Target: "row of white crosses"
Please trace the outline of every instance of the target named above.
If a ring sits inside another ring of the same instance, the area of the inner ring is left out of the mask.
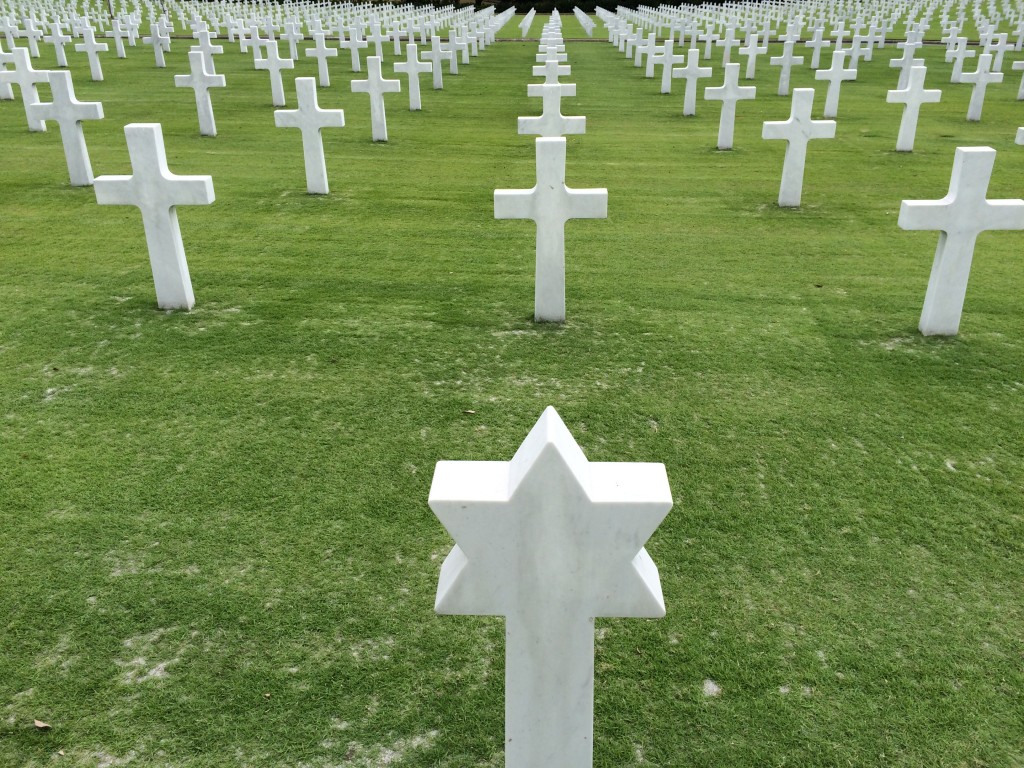
[[[600,616],[660,617],[666,614],[657,568],[643,546],[673,504],[662,464],[590,464],[553,408],[547,409],[510,462],[438,462],[428,503],[457,543],[442,565],[435,606],[438,613],[506,616],[505,765],[509,768],[589,768],[593,765],[594,699],[594,619]],[[558,81],[570,72],[556,11],[542,33],[534,76],[544,76],[545,83],[528,87],[529,96],[544,96],[544,116],[519,119],[519,134],[542,134],[535,140],[537,184],[530,190],[495,190],[495,217],[534,219],[537,227],[535,320],[564,321],[564,225],[569,218],[606,218],[607,189],[577,190],[565,186],[566,139],[558,133],[583,133],[584,118],[563,118],[559,106],[562,95],[575,95],[575,85]]]
[[[168,168],[160,124],[129,124],[124,128],[133,172],[131,176],[102,176],[94,179],[80,121],[104,116],[99,102],[79,102],[75,97],[70,72],[42,72],[32,68],[28,49],[15,47],[11,53],[0,52],[0,86],[20,85],[30,130],[46,130],[45,120],[55,120],[60,127],[72,185],[94,185],[98,204],[136,205],[141,211],[159,308],[168,309],[191,309],[195,301],[177,218],[177,205],[211,204],[214,200],[212,180],[209,176],[176,176]],[[302,77],[297,82],[300,109],[275,113],[275,121],[281,127],[297,127],[302,130],[308,189],[313,193],[328,192],[320,128],[345,125],[343,110],[320,110],[316,96],[316,80]],[[191,74],[176,76],[176,86],[194,88],[202,131],[205,135],[216,135],[208,88],[224,86],[224,78],[206,69],[212,62],[211,54],[221,52],[208,48],[189,51]],[[385,81],[380,75],[380,58],[370,57],[370,80],[351,83],[356,92],[364,82],[374,104],[393,82],[400,89],[399,81]],[[36,85],[48,81],[54,101],[40,104]],[[494,31],[512,15],[510,11],[492,20]],[[14,71],[4,69],[8,63],[15,63]],[[415,59],[416,47],[411,44],[411,56]],[[385,119],[380,101],[380,122]],[[386,141],[386,124],[382,135]]]
[[[746,29],[746,42],[738,51],[747,57],[746,79],[753,79],[757,55],[768,51],[766,43],[771,39],[771,27],[766,25],[759,35],[757,25],[749,20],[742,26],[736,18],[726,21],[725,32],[720,38],[712,27],[723,19],[706,20],[709,26],[707,33],[698,36],[699,25],[691,22],[688,26],[677,19],[673,23],[664,18],[662,24],[668,24],[670,33],[662,47],[655,44],[655,31],[645,35],[639,27],[635,32],[630,20],[644,19],[644,13],[620,9],[618,16],[598,10],[609,29],[610,41],[619,41],[619,48],[629,56],[635,43],[634,64],[641,67],[643,57],[647,56],[646,77],[652,77],[655,64],[663,65],[662,92],[669,93],[671,77],[668,70],[673,64],[671,53],[676,29],[682,46],[690,31],[691,48],[695,50],[698,39],[705,42],[704,58],[709,59],[714,45],[723,47],[723,65],[730,63],[730,52],[739,42],[736,34]],[[851,49],[840,48],[847,31],[840,20],[831,33],[837,43],[828,74],[817,72],[817,79],[830,80],[830,94],[824,117],[835,117],[834,105],[838,102],[839,82],[855,78],[858,62],[862,59],[870,61],[874,49],[884,47],[886,24],[875,21],[867,34],[859,34],[860,25],[855,25]],[[978,120],[986,84],[1001,81],[1000,70],[1003,52],[1020,47],[1023,32],[1018,35],[1018,45],[1006,43],[1006,33],[987,36],[984,41],[985,53],[991,57],[964,81],[977,83],[969,119]],[[794,46],[799,40],[804,21],[799,17],[788,21],[785,34],[778,36],[784,45],[782,54],[771,59],[771,65],[780,67],[778,95],[788,95],[792,67],[803,63],[804,57],[794,55]],[[905,89],[910,67],[924,62],[913,56],[922,43],[923,32],[911,28],[907,40],[898,44],[905,54],[893,60],[890,65],[900,69],[899,89]],[[818,71],[821,51],[833,44],[824,38],[825,25],[823,18],[814,25],[812,38],[803,44],[813,49],[810,67]],[[959,82],[964,52],[958,48],[947,52],[947,58],[956,55],[952,82]],[[966,46],[966,38],[948,36],[943,38],[951,48],[959,43]],[[696,62],[687,62],[691,72],[698,66]],[[643,24],[643,30],[653,28],[652,23]],[[848,58],[849,68],[844,68],[842,60]],[[1024,94],[1024,77],[1020,88]]]
[[[519,134],[540,134],[535,141],[536,185],[528,190],[494,190],[495,217],[499,219],[532,219],[536,224],[535,306],[534,317],[537,322],[564,322],[566,318],[565,291],[565,224],[571,218],[607,218],[607,189],[572,189],[565,185],[566,150],[564,134],[585,132],[585,117],[563,117],[560,106],[562,96],[575,96],[575,84],[560,82],[559,77],[571,74],[561,34],[561,25],[558,13],[554,11],[542,34],[533,74],[545,77],[544,84],[528,84],[528,96],[543,98],[543,114],[539,117],[520,117],[518,123]]]
[[[918,329],[925,335],[954,335],[958,333],[976,238],[981,232],[998,229],[1024,230],[1024,200],[986,200],[986,194],[995,158],[995,150],[987,147],[957,148],[948,195],[939,201],[903,201],[898,225],[906,229],[935,229],[941,232]],[[799,206],[807,142],[814,138],[832,138],[835,133],[835,123],[830,120],[811,120],[814,89],[797,89],[794,93],[792,112],[787,122],[765,122],[762,135],[764,139],[786,139],[787,149],[779,197],[779,206]],[[912,65],[902,69],[900,88],[888,91],[887,102],[905,104],[897,143],[897,151],[912,151],[920,104],[940,101],[941,91],[924,89],[926,68],[912,58],[915,44],[905,45],[903,60]],[[719,146],[731,145],[731,127],[730,102],[743,97],[738,86],[739,64],[726,64],[726,83],[720,90],[710,89],[707,98],[723,98],[723,117],[720,125]],[[1001,79],[991,74],[990,62],[993,54],[986,52],[979,57],[979,66],[974,78],[954,75],[954,81],[976,83],[969,119],[979,119],[985,83]],[[625,29],[610,13],[605,19],[610,31],[610,41],[615,41],[616,32]],[[833,70],[839,69],[846,52],[837,50],[833,55]],[[1017,130],[1016,144],[1024,144],[1024,127]],[[826,114],[835,112],[835,103],[826,105]],[[691,49],[689,58],[695,61],[698,51]],[[754,96],[752,87],[745,95],[750,98]],[[672,51],[669,37],[665,50]]]

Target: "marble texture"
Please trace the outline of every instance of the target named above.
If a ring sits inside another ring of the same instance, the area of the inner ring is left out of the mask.
[[[937,89],[925,90],[924,85],[928,69],[923,66],[911,67],[906,89],[887,91],[887,102],[905,104],[902,116],[895,149],[899,152],[912,152],[914,147],[920,109],[923,103],[937,103],[941,100],[942,91]]]
[[[224,75],[215,74],[207,70],[207,56],[202,50],[190,50],[188,54],[190,66],[190,75],[175,75],[174,80],[176,87],[188,87],[194,90],[200,133],[201,135],[213,137],[217,135],[216,125],[209,90],[210,88],[226,86],[226,80]]]
[[[665,465],[652,463],[590,463],[554,409],[548,406],[510,461],[441,461],[436,464],[428,504],[456,542],[441,568],[435,610],[441,614],[505,616],[506,622],[505,731],[505,765],[510,768],[589,768],[593,763],[594,621],[595,617],[663,617],[665,610],[658,570],[643,546],[673,506]]]
[[[81,120],[101,120],[104,115],[101,102],[82,102],[77,100],[74,90],[71,73],[67,71],[51,71],[48,76],[53,102],[37,103],[28,106],[34,117],[41,121],[52,120],[58,123],[70,179],[70,185],[75,186],[90,186],[93,182],[93,174]]]
[[[168,170],[161,124],[128,124],[124,128],[133,172],[132,176],[99,176],[93,182],[98,205],[133,205],[141,210],[158,303],[161,309],[191,309],[195,302],[176,211],[177,205],[206,205],[215,201],[211,176],[182,176],[173,174]]]
[[[904,200],[897,220],[900,227],[907,230],[939,230],[940,234],[918,328],[923,335],[954,335],[958,333],[976,240],[981,232],[993,230],[1024,230],[1024,199],[987,200],[986,195],[997,152],[989,147],[961,147],[956,149],[949,190],[944,198],[937,200]]]
[[[780,186],[778,201],[779,207],[796,207],[800,206],[808,141],[815,139],[835,138],[836,124],[834,120],[813,120],[811,116],[815,92],[813,88],[797,88],[793,92],[790,117],[784,121],[768,121],[763,124],[762,138],[768,140],[785,140],[787,145]]]
[[[542,114],[538,116],[518,117],[518,134],[523,135],[538,135],[544,137],[554,137],[572,134],[585,134],[586,118],[582,116],[565,116],[561,114],[562,84],[530,84],[540,90],[543,101]]]
[[[316,79],[308,77],[302,77],[295,80],[298,103],[298,108],[294,110],[275,110],[275,123],[276,127],[297,128],[301,131],[308,194],[329,194],[329,188],[321,130],[328,127],[345,127],[344,111],[340,109],[323,109],[318,105]]]
[[[725,75],[723,85],[705,88],[705,100],[718,100],[723,102],[720,116],[717,146],[718,150],[727,150],[732,149],[734,132],[736,104],[738,100],[745,100],[754,99],[756,95],[756,86],[739,86],[740,63],[729,63],[725,68]]]
[[[500,219],[532,219],[536,224],[535,320],[539,322],[564,322],[566,317],[565,300],[565,259],[564,228],[567,220],[577,218],[607,218],[607,189],[573,189],[565,186],[566,138],[536,138],[536,185],[528,190],[494,190],[495,218]]]
[[[383,78],[381,71],[381,57],[371,56],[367,58],[368,80],[352,80],[350,84],[352,92],[367,93],[370,98],[371,126],[372,140],[376,142],[384,142],[388,141],[384,94],[401,91],[401,82],[397,80],[388,80]]]

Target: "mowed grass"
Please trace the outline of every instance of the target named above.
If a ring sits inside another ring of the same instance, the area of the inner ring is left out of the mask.
[[[324,131],[331,195],[306,196],[299,131],[275,129],[268,77],[232,44],[216,62],[229,87],[212,92],[219,137],[199,137],[192,91],[173,87],[173,74],[187,72],[187,41],[176,39],[164,70],[141,45],[124,60],[104,56],[105,82],[91,83],[84,54],[69,53],[80,100],[102,100],[107,119],[84,124],[96,174],[130,173],[122,126],[130,122],[162,122],[172,172],[212,175],[217,202],[178,210],[198,304],[191,313],[158,311],[138,210],[96,205],[93,190],[69,187],[58,131],[29,134],[20,102],[0,102],[0,563],[0,764],[15,766],[492,766],[503,765],[503,620],[434,615],[438,567],[453,543],[425,503],[438,459],[509,460],[545,406],[554,404],[591,461],[664,461],[676,504],[647,547],[659,566],[669,615],[658,621],[599,619],[596,664],[596,766],[1006,766],[1024,764],[1024,251],[1019,231],[980,236],[959,337],[923,338],[915,331],[938,233],[899,230],[900,200],[943,197],[957,145],[998,149],[989,198],[1024,197],[1024,148],[1011,143],[1024,115],[1016,72],[989,90],[982,122],[965,122],[970,86],[951,85],[940,47],[922,51],[943,102],[924,106],[914,154],[893,152],[901,108],[884,101],[896,81],[891,44],[842,88],[836,140],[811,142],[801,209],[776,207],[784,144],[760,140],[762,121],[786,119],[790,100],[775,94],[778,70],[759,59],[756,100],[738,104],[734,151],[715,150],[720,104],[698,100],[698,116],[682,118],[682,80],[666,95],[602,38],[567,43],[579,98],[564,100],[562,113],[587,116],[587,134],[568,138],[568,185],[609,188],[609,219],[567,225],[567,324],[533,324],[533,222],[493,220],[492,190],[534,185],[533,139],[516,135],[516,116],[539,113],[539,101],[525,97],[536,42],[495,43],[435,93],[423,77],[423,112],[410,113],[406,93],[387,97],[389,143],[371,143],[367,96],[350,92],[346,53],[331,62],[332,82],[319,104],[346,110],[346,128]],[[314,76],[315,61],[303,58],[286,78],[293,108],[292,76]],[[794,88],[816,85],[807,67],[793,73]],[[576,20],[564,15],[566,38],[583,37]]]

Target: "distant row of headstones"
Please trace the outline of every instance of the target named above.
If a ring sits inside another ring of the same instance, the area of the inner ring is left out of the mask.
[[[161,124],[130,124],[124,127],[133,171],[132,176],[101,176],[94,179],[81,121],[103,119],[102,103],[77,100],[69,71],[35,70],[31,63],[32,49],[15,45],[9,52],[0,48],[0,89],[0,98],[14,98],[9,86],[18,85],[30,131],[46,131],[46,119],[59,125],[72,186],[94,185],[98,204],[137,205],[141,210],[159,308],[192,309],[195,300],[176,213],[176,206],[210,204],[215,201],[211,176],[177,176],[167,168]],[[416,42],[404,45],[406,61],[393,64],[396,71],[408,75],[411,110],[420,110],[419,74],[435,70],[434,87],[443,88],[439,64],[447,58],[456,73],[458,55],[479,55],[513,14],[513,9],[497,16],[492,8],[479,13],[451,11],[447,18],[433,10],[420,16],[405,16],[405,29],[409,35],[438,31],[446,20],[455,26],[449,33],[450,49],[441,49],[438,35],[431,34],[432,49],[428,61],[420,61]],[[320,108],[314,78],[296,79],[297,110],[275,110],[275,125],[301,130],[308,193],[329,193],[321,129],[344,126],[344,110]],[[223,46],[213,45],[209,24],[192,4],[186,23],[198,43],[189,50],[190,75],[175,75],[175,85],[194,89],[201,135],[217,136],[209,88],[225,86],[225,77],[215,72],[214,56],[223,53]],[[273,104],[283,106],[285,102],[281,69],[294,67],[291,57],[281,57],[272,19],[244,20],[230,17],[227,22],[237,28],[239,47],[253,51],[255,68],[270,71]],[[388,141],[383,94],[401,91],[401,82],[383,78],[380,56],[368,56],[368,79],[351,81],[352,91],[369,94],[373,141]],[[152,21],[150,39],[163,39],[155,64],[165,66],[162,53],[170,47],[171,34],[160,34],[171,25],[165,15]],[[139,9],[113,20],[113,28],[135,29],[143,12]],[[95,30],[88,16],[71,23],[85,39],[95,40]],[[30,21],[23,27],[6,24],[0,30],[14,39],[38,27]],[[40,102],[37,86],[45,82],[50,85],[52,102]],[[362,21],[352,21],[347,27],[352,41],[361,38]],[[373,36],[381,26],[370,7],[366,7]],[[358,48],[353,48],[353,70],[359,71]],[[317,49],[324,48],[324,33],[316,32]],[[102,80],[101,68],[90,66],[94,79]],[[59,17],[49,25],[58,31],[64,27]],[[387,34],[379,34],[377,44],[389,40]],[[96,46],[88,47],[90,58],[96,56]],[[316,16],[310,26],[323,28]],[[286,27],[294,30],[295,22],[286,22]]]
[[[696,114],[696,81],[712,76],[712,69],[701,65],[698,44],[703,42],[705,60],[719,47],[725,74],[723,85],[705,88],[705,99],[722,101],[717,146],[723,151],[732,148],[737,101],[756,97],[756,87],[739,85],[740,63],[729,61],[733,47],[747,57],[746,78],[754,77],[757,59],[776,33],[784,51],[769,62],[780,67],[778,94],[788,96],[791,69],[804,61],[793,53],[811,17],[811,33],[804,45],[814,49],[811,63],[816,79],[828,82],[824,111],[826,119],[837,115],[841,83],[857,78],[857,66],[884,45],[899,16],[883,5],[875,9],[858,4],[851,22],[840,3],[821,3],[783,8],[769,3],[722,8],[718,14],[691,7],[608,11],[597,9],[611,42],[651,79],[662,66],[661,92],[671,92],[673,78],[686,79],[683,115]],[[351,82],[352,91],[369,94],[373,141],[387,141],[384,94],[401,91],[401,82],[382,77],[382,45],[393,41],[397,58],[404,49],[405,59],[392,64],[396,72],[406,74],[411,110],[421,109],[419,75],[432,72],[434,89],[443,88],[442,61],[456,73],[460,54],[465,62],[491,42],[512,13],[457,11],[450,7],[419,12],[410,7],[375,10],[373,6],[347,7],[326,22],[312,9],[289,5],[290,16],[243,17],[232,11],[201,16],[197,4],[183,3],[171,6],[197,42],[189,51],[190,74],[175,76],[175,85],[194,89],[201,134],[217,135],[209,90],[226,84],[213,65],[223,47],[212,42],[221,31],[253,55],[253,67],[269,72],[273,105],[285,106],[282,71],[293,67],[307,30],[316,46],[303,52],[318,59],[320,87],[330,84],[325,61],[340,50],[327,44],[328,29],[337,33],[340,47],[350,49],[352,71],[361,71],[360,50],[374,44],[378,55],[367,56],[368,78]],[[497,190],[494,209],[498,218],[532,218],[537,224],[535,320],[565,321],[564,222],[569,218],[607,216],[607,190],[573,190],[565,186],[565,135],[584,132],[586,118],[561,115],[561,97],[575,95],[575,84],[558,82],[571,72],[562,43],[552,43],[550,24],[561,24],[556,14],[542,36],[535,73],[546,81],[528,86],[528,95],[542,97],[542,115],[519,118],[519,133],[535,133],[538,183],[532,190]],[[103,79],[96,33],[103,23],[68,10],[66,22],[52,3],[37,16],[0,16],[0,31],[9,43],[23,36],[29,45],[0,51],[0,98],[12,98],[11,84],[20,88],[30,130],[44,130],[47,118],[60,124],[72,185],[93,183],[80,121],[102,118],[102,104],[77,102],[68,72],[34,71],[29,57],[39,56],[38,41],[50,42],[61,61],[65,28],[84,40],[75,47],[88,55],[93,79]],[[963,72],[963,61],[973,55],[963,34],[965,9],[947,2],[940,17],[947,60],[953,62],[952,82],[974,84],[967,120],[980,120],[987,86],[1001,81],[1004,54],[1024,46],[1024,14],[1007,4],[992,22],[974,7],[982,51],[975,72]],[[942,236],[921,322],[922,333],[957,333],[974,237],[986,228],[1017,228],[1014,212],[990,218],[972,209],[963,218],[975,225],[969,238]],[[795,89],[789,120],[765,122],[761,137],[787,141],[778,202],[783,208],[800,206],[808,141],[836,136],[834,119],[813,120],[814,89]],[[275,111],[275,124],[301,130],[308,193],[329,193],[321,129],[344,126],[344,110],[320,108],[313,77],[296,80],[298,109]],[[912,151],[920,105],[940,100],[941,91],[923,88],[927,70],[915,55],[924,43],[927,21],[911,19],[906,25],[906,39],[896,42],[903,54],[889,63],[900,71],[898,87],[888,92],[886,101],[905,104],[896,150]],[[164,66],[173,26],[149,4],[113,17],[106,35],[114,39],[120,57],[137,41],[145,6],[150,14],[150,35],[140,40],[153,46],[156,66]],[[148,237],[155,275],[174,274],[164,290],[157,289],[160,307],[191,307],[194,301],[178,233],[170,232],[167,258],[177,267],[157,269],[153,237]],[[146,142],[154,172],[169,174],[152,144],[160,136],[149,125]],[[36,83],[51,82],[52,103],[39,104]],[[818,68],[820,51],[834,44],[830,68]],[[589,36],[595,24],[577,8],[574,13]],[[955,163],[950,195],[959,187],[957,171],[973,160]],[[676,39],[691,46],[685,56],[674,52]],[[977,197],[986,211],[987,175]],[[414,39],[430,39],[430,50],[420,53]],[[917,5],[899,8],[913,17],[924,13]],[[525,16],[519,30],[525,36],[535,16]],[[913,227],[913,213],[901,215],[900,226]],[[451,23],[446,43],[436,32]],[[1014,25],[1015,42],[999,23]],[[212,203],[212,190],[194,199]],[[142,133],[136,132],[135,146],[141,153]],[[1015,212],[1014,200],[999,208]],[[1024,143],[1023,127],[1017,131],[1017,143]],[[1013,62],[1012,69],[1024,69],[1024,60]],[[287,55],[282,55],[279,42],[288,42]],[[946,228],[959,218],[944,217]],[[1017,98],[1024,99],[1024,77]],[[962,266],[940,269],[944,262]],[[982,182],[972,176],[972,189]],[[659,46],[659,33],[668,33]]]
[[[886,46],[887,34],[903,12],[909,14],[905,39],[896,43],[903,53],[889,64],[900,71],[898,87],[887,92],[887,102],[905,104],[895,150],[905,152],[913,151],[920,105],[939,101],[942,91],[924,88],[927,69],[915,54],[923,45],[928,22],[913,18],[930,16],[935,7],[899,4],[899,14],[886,16],[884,4],[874,10],[857,3],[851,29],[839,3],[821,3],[784,7],[764,4],[725,8],[715,17],[705,7],[619,9],[616,15],[598,8],[610,42],[641,68],[646,61],[645,77],[654,78],[656,65],[662,66],[662,93],[670,93],[673,78],[686,79],[683,115],[696,114],[696,81],[712,76],[712,68],[701,66],[698,42],[704,42],[704,59],[710,58],[714,45],[723,48],[724,84],[705,88],[705,99],[722,101],[717,147],[722,150],[732,149],[736,102],[756,97],[755,86],[739,86],[740,64],[729,60],[732,48],[740,46],[739,35],[747,36],[738,53],[747,57],[746,78],[753,79],[758,55],[766,53],[776,25],[786,30],[777,39],[783,43],[783,53],[769,62],[780,69],[778,95],[788,95],[792,67],[803,63],[803,57],[794,55],[794,46],[803,39],[805,14],[813,18],[810,38],[803,44],[813,49],[811,64],[817,79],[829,82],[824,111],[826,119],[837,115],[841,82],[856,79],[858,61],[870,61],[874,50]],[[903,229],[939,229],[940,237],[918,328],[926,335],[954,335],[958,333],[976,237],[983,231],[1024,229],[1024,200],[986,200],[986,194],[996,154],[990,147],[957,148],[949,192],[939,201],[904,201],[898,222]],[[966,120],[980,121],[987,87],[1001,82],[1004,53],[1024,49],[1024,7],[1005,4],[1001,12],[988,5],[994,19],[980,15],[981,3],[974,3],[975,21],[981,36],[977,70],[964,73],[963,60],[975,56],[962,33],[965,13],[950,15],[953,3],[947,2],[940,17],[947,62],[953,62],[951,82],[974,85]],[[764,122],[762,138],[787,141],[778,202],[781,207],[799,207],[808,141],[835,136],[836,122],[812,119],[814,89],[795,89],[789,120]],[[825,40],[826,12],[832,27],[829,36],[836,46],[829,69],[818,69],[820,51],[833,43]],[[674,54],[676,36],[681,44],[691,40],[687,56]],[[998,27],[1006,21],[1012,26],[1016,41]],[[1017,128],[1015,142],[1024,146],[1024,129]],[[1024,59],[1012,63],[1013,70],[1024,70]],[[1016,96],[1024,101],[1024,76]],[[656,40],[662,31],[668,34],[659,46]],[[841,47],[849,35],[849,48]]]

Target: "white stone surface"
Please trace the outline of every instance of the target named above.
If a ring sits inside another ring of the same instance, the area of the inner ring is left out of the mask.
[[[289,58],[280,56],[277,40],[266,41],[265,48],[265,56],[254,62],[254,68],[258,70],[265,70],[269,72],[272,92],[272,105],[277,106],[285,106],[286,102],[282,73],[283,69],[293,69],[296,64]]]
[[[545,62],[542,66],[535,66],[531,69],[534,77],[545,77],[545,84],[558,84],[560,76],[567,76],[571,74],[571,67],[553,60]]]
[[[780,67],[780,74],[777,95],[782,96],[787,96],[790,92],[791,71],[793,66],[802,64],[804,60],[803,56],[794,55],[794,43],[791,39],[784,44],[783,53],[779,56],[769,58],[770,65]]]
[[[561,102],[563,86],[569,84],[530,84],[534,94],[539,89],[543,100],[543,107],[541,116],[518,117],[518,134],[523,135],[538,135],[544,137],[554,137],[573,134],[585,134],[586,117],[580,116],[562,116],[561,111]]]
[[[592,768],[593,756],[594,624],[595,617],[661,617],[666,614],[657,567],[643,547],[673,505],[664,464],[589,462],[553,408],[547,408],[510,461],[441,461],[436,465],[428,503],[456,543],[441,568],[435,607],[440,614],[497,615],[506,617],[505,764],[508,768]]]
[[[367,60],[368,80],[352,80],[350,84],[352,92],[367,93],[370,98],[371,124],[372,136],[373,141],[387,141],[388,139],[384,98],[384,93],[401,92],[401,84],[399,80],[388,80],[383,78],[381,71],[381,58],[371,55]]]
[[[972,73],[962,73],[960,83],[974,84],[968,110],[967,120],[974,122],[981,120],[985,97],[988,85],[1002,82],[1004,73],[991,71],[992,55],[983,53],[979,56],[977,69]]]
[[[25,112],[29,131],[37,132],[46,131],[45,123],[31,114],[29,106],[40,102],[37,85],[41,83],[48,83],[49,70],[35,70],[31,63],[29,50],[19,47],[14,47],[11,51],[4,53],[4,64],[9,63],[13,65],[13,70],[0,70],[0,83],[18,85]]]
[[[1024,127],[1020,127],[1017,131],[1015,141],[1016,145],[1024,145]]]
[[[687,53],[684,67],[673,68],[671,77],[685,79],[683,116],[693,116],[696,112],[696,98],[699,79],[711,77],[713,72],[711,67],[700,66],[699,49],[695,48],[690,48]]]
[[[312,36],[315,44],[314,48],[304,50],[305,56],[317,59],[318,71],[318,79],[320,88],[327,88],[330,84],[330,78],[327,58],[338,57],[338,49],[331,47],[326,44],[326,34],[323,32],[314,32]]]
[[[340,109],[323,109],[318,105],[316,79],[303,77],[295,80],[298,102],[298,108],[294,110],[275,110],[275,126],[297,128],[301,131],[308,194],[328,194],[329,189],[321,130],[328,127],[345,127],[344,111]]]
[[[815,72],[815,79],[829,82],[823,114],[824,118],[835,118],[837,114],[840,95],[841,82],[857,79],[857,70],[844,67],[847,51],[833,51],[830,69],[820,69]]]
[[[435,90],[443,89],[443,63],[446,59],[453,64],[457,58],[452,50],[444,44],[439,36],[433,35],[431,39],[431,46],[429,50],[421,53],[420,57],[425,61],[429,61],[430,65],[429,70],[432,74],[432,85]],[[457,72],[457,64],[453,74]]]
[[[736,103],[740,100],[747,100],[756,98],[756,86],[739,86],[739,79],[740,63],[731,63],[725,67],[725,75],[723,85],[705,88],[705,100],[718,100],[723,102],[720,118],[717,146],[718,150],[728,150],[733,148]]]
[[[155,285],[158,306],[163,309],[191,309],[194,304],[194,296],[177,218],[176,205],[209,205],[215,200],[211,176],[181,176],[171,173],[167,166],[161,124],[129,124],[124,128],[133,170],[132,176],[99,176],[93,183],[99,205],[131,205],[140,207]]]
[[[942,94],[941,90],[926,90],[924,86],[927,70],[925,66],[912,67],[906,88],[901,90],[891,90],[887,92],[887,103],[901,103],[905,105],[902,117],[896,144],[896,152],[913,152],[920,108],[923,103],[935,103],[940,101]]]
[[[797,88],[793,92],[790,118],[784,121],[768,121],[763,124],[762,138],[768,140],[778,139],[788,141],[782,173],[778,203],[779,207],[798,207],[801,201],[807,146],[811,139],[835,138],[836,124],[834,120],[813,120],[811,116],[813,107],[814,88]]]
[[[58,123],[70,178],[70,185],[75,186],[90,186],[93,182],[93,174],[83,130],[81,124],[81,120],[98,120],[103,118],[102,104],[98,102],[81,102],[76,99],[70,71],[50,71],[49,76],[49,83],[53,101],[46,103],[36,103],[27,107],[39,121],[53,120]]]
[[[394,71],[407,75],[410,109],[412,111],[420,111],[422,107],[419,78],[420,73],[428,73],[433,71],[433,64],[428,61],[420,61],[417,44],[409,43],[406,47],[406,61],[393,64]],[[440,40],[435,35],[433,39]]]
[[[535,320],[539,322],[564,322],[566,317],[565,300],[565,259],[564,228],[567,220],[577,218],[607,218],[607,189],[572,189],[565,186],[566,138],[536,138],[536,185],[528,190],[494,190],[495,215],[496,219],[532,219],[536,225]]]
[[[190,50],[188,55],[190,64],[190,75],[174,75],[175,87],[188,87],[194,90],[199,126],[201,135],[213,137],[217,135],[216,126],[209,89],[216,87],[226,87],[226,80],[224,75],[214,74],[207,70],[207,56],[202,50]]]
[[[997,151],[988,147],[961,147],[956,150],[949,190],[946,196],[939,200],[904,200],[897,220],[900,227],[907,230],[940,230],[940,235],[919,324],[920,332],[925,335],[957,335],[959,328],[976,239],[981,232],[992,230],[1024,230],[1024,199],[987,200],[986,195]]]
[[[1024,74],[1022,76],[1016,98],[1018,100],[1024,100]],[[1015,71],[1024,71],[1024,59],[1012,63],[1011,69]]]

